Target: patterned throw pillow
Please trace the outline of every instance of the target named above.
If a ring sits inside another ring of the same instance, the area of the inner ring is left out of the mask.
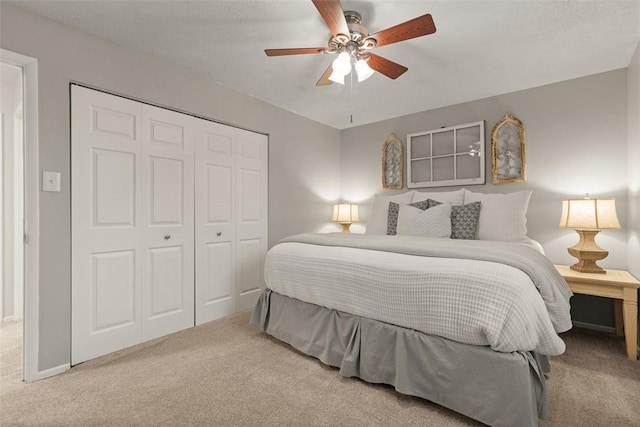
[[[477,240],[478,236],[479,214],[480,214],[481,202],[475,202],[460,206],[453,206],[451,212],[452,231],[451,236],[452,239],[462,239]]]
[[[400,205],[394,202],[389,202],[388,214],[387,231],[387,235],[397,235],[397,225],[399,209]],[[430,199],[423,201],[414,203],[408,205],[410,206],[425,210],[429,208]]]

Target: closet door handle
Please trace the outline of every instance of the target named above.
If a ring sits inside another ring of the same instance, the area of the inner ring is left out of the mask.
[[[164,236],[165,241],[166,240],[169,240],[171,237],[172,236],[168,234]]]
[[[217,232],[216,234],[219,238],[222,234],[222,232]]]

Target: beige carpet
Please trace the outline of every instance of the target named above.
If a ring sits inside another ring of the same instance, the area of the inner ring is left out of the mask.
[[[245,312],[84,363],[58,376],[30,384],[21,383],[15,355],[8,346],[0,352],[0,425],[54,426],[137,425],[291,425],[383,425],[464,426],[478,423],[424,400],[400,395],[388,387],[340,377],[337,370],[326,366],[261,333],[248,324],[249,313]],[[577,329],[564,335],[568,348],[565,354],[552,360],[552,373],[548,381],[549,399],[549,416],[541,426],[640,426],[640,363],[626,359],[621,338]],[[7,345],[9,334],[4,326],[0,331],[0,344]]]

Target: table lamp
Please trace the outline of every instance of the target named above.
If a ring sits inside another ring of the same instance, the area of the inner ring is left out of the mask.
[[[602,229],[620,229],[621,227],[618,220],[615,207],[615,198],[597,199],[583,198],[585,199],[570,199],[562,201],[562,213],[559,227],[575,229],[580,238],[579,243],[567,249],[571,255],[577,258],[578,262],[570,267],[573,270],[588,273],[606,273],[606,271],[597,265],[596,261],[604,259],[608,256],[608,252],[599,247],[595,241],[595,237]]]
[[[339,204],[335,204],[333,211],[332,221],[340,223],[342,226],[342,233],[349,233],[351,223],[359,221],[358,205],[352,204],[346,204],[343,203]]]

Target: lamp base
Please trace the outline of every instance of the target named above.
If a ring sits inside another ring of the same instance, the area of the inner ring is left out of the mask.
[[[340,230],[344,233],[350,233],[350,229],[351,223],[341,223],[342,227],[342,230]]]
[[[573,256],[578,259],[578,262],[570,267],[570,269],[580,272],[606,274],[606,271],[596,264],[596,261],[604,259],[608,256],[608,252],[597,245],[595,241],[595,237],[599,232],[601,230],[575,230],[581,238],[578,243],[572,247],[568,248],[568,252]]]

